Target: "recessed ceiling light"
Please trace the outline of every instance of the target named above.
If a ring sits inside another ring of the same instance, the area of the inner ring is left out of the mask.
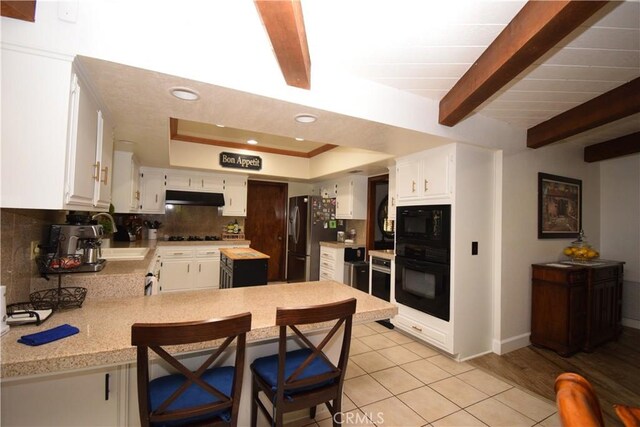
[[[253,145],[257,145],[258,143],[259,142],[253,139],[251,139],[247,141],[248,144]]]
[[[224,128],[225,126],[226,125],[220,124],[216,124],[217,127]]]
[[[199,100],[200,96],[195,90],[183,87],[175,87],[170,89],[170,93],[175,97],[182,100],[191,101]]]
[[[303,114],[299,114],[295,116],[295,121],[299,122],[300,123],[312,123],[316,121],[317,117],[311,114],[305,114],[307,113]]]
[[[296,137],[295,140],[298,141],[304,141],[304,138]]]

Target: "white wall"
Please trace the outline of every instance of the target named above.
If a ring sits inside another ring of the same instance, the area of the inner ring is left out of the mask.
[[[640,153],[632,156],[628,156],[601,162],[600,167],[601,180],[600,184],[601,202],[600,209],[601,247],[601,254],[606,258],[625,262],[624,269],[623,300],[623,324],[640,328]]]
[[[582,180],[582,196],[583,228],[590,243],[598,249],[600,245],[600,188],[598,163],[584,163],[583,158],[583,147],[565,143],[510,155],[505,154],[503,159],[502,218],[502,280],[500,306],[500,342],[503,353],[529,344],[531,309],[531,264],[562,259],[562,249],[574,239],[537,239],[537,213],[538,171]],[[603,252],[603,257],[609,257],[609,253]]]

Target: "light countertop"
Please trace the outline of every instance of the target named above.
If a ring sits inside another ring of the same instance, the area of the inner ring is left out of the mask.
[[[321,247],[322,246],[330,247],[339,249],[342,248],[356,248],[365,247],[365,244],[360,242],[348,243],[333,241],[322,241],[319,243]]]
[[[395,251],[390,249],[386,249],[388,250],[371,250],[368,252],[369,256],[386,259],[389,260],[394,260],[395,258]]]
[[[101,366],[135,363],[135,349],[130,343],[131,325],[137,322],[169,322],[190,321],[215,318],[248,311],[252,313],[252,329],[247,338],[248,342],[278,338],[278,329],[274,326],[276,307],[304,306],[334,302],[353,297],[358,300],[354,322],[365,322],[393,317],[398,313],[396,306],[343,284],[332,281],[321,281],[215,290],[203,290],[168,293],[145,297],[118,298],[86,301],[82,308],[56,312],[40,326],[28,326],[12,327],[8,333],[1,338],[1,377],[5,378],[52,373]],[[49,329],[66,323],[78,327],[81,333],[70,337],[37,347],[30,347],[16,342],[21,336]],[[218,341],[178,347],[175,351],[193,351],[221,344]],[[319,327],[310,325],[310,329]]]
[[[233,260],[263,259],[269,259],[270,256],[251,248],[221,248],[220,252],[229,258]]]

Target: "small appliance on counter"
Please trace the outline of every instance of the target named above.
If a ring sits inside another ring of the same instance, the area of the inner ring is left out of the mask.
[[[41,274],[46,274],[80,272],[95,272],[100,271],[104,268],[106,260],[99,258],[100,252],[100,240],[103,235],[102,225],[86,223],[80,224],[55,224],[50,226],[49,237],[45,245],[41,245],[42,253],[38,260]]]
[[[17,325],[32,324],[39,325],[49,318],[53,312],[53,304],[41,305],[39,308],[30,303],[15,303],[7,306],[7,324],[12,326]]]

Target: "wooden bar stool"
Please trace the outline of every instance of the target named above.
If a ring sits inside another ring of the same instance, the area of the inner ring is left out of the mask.
[[[356,308],[356,299],[352,298],[344,301],[308,307],[288,308],[276,308],[276,325],[280,327],[279,332],[278,353],[257,359],[251,364],[252,382],[251,426],[255,427],[257,423],[257,408],[259,407],[272,425],[283,426],[283,413],[309,408],[311,418],[315,418],[316,405],[325,403],[333,417],[333,426],[341,424],[341,407],[344,376],[349,354],[352,325],[352,318]],[[336,322],[317,347],[298,329],[297,325],[335,321]],[[343,325],[342,342],[338,364],[334,365],[328,358],[323,350],[327,344],[337,333]],[[302,349],[287,351],[287,328],[291,329],[304,344]],[[272,417],[267,409],[259,399],[259,394],[262,391],[273,405],[274,416]]]
[[[239,406],[244,365],[246,334],[251,329],[251,313],[245,313],[223,318],[191,322],[145,324],[137,323],[132,326],[132,345],[137,346],[137,368],[139,412],[142,426],[159,425],[165,426],[182,425],[227,425],[236,426]],[[221,339],[226,338],[222,345],[216,349],[212,349],[212,353],[194,373],[165,350],[162,346],[187,344]],[[157,378],[149,382],[149,348],[170,364],[178,373]],[[234,366],[229,366],[209,368],[235,339],[236,340],[235,359]]]

